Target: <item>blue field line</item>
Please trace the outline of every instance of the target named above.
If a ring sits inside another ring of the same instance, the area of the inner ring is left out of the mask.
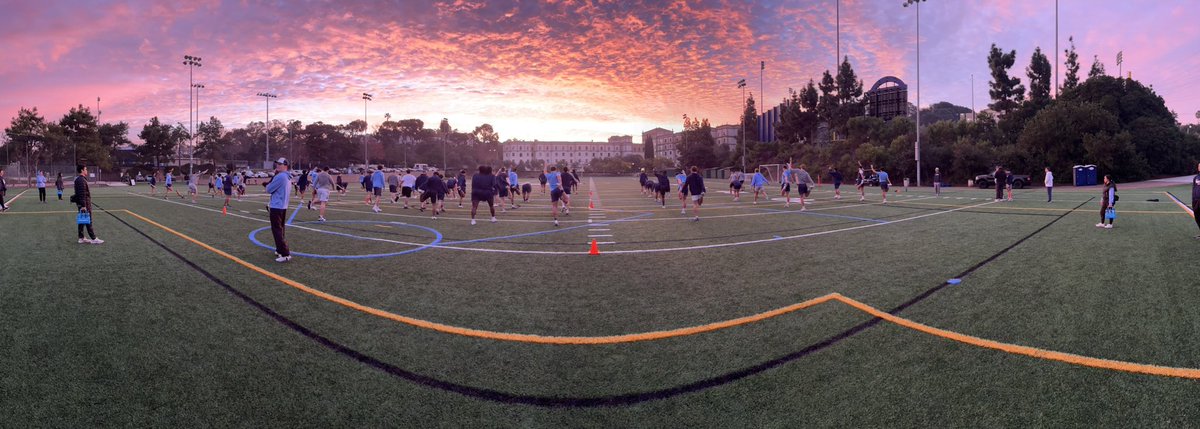
[[[457,245],[492,241],[505,239],[544,235],[563,232],[583,228],[589,228],[596,224],[584,224],[582,225],[529,233],[492,237],[477,239],[442,243],[442,245]],[[611,221],[605,221],[605,223],[612,223],[636,219],[653,215],[653,213],[644,213],[642,214],[628,217]]]
[[[793,210],[784,210],[764,208],[757,209],[771,212],[790,213],[804,215],[837,218],[854,220],[879,223],[888,223],[889,221],[851,216],[840,215],[821,213]]]
[[[299,252],[291,252],[292,255],[319,259],[366,259],[396,256],[413,253],[437,246],[444,237],[438,230],[418,225],[396,222],[362,221],[351,221],[339,221],[317,222],[316,223],[353,223],[376,224],[387,224],[422,229],[433,233],[436,237],[431,243],[420,245],[412,249],[397,252],[357,255],[332,255],[314,254]],[[271,227],[263,227],[254,230],[249,233],[249,239],[254,244],[267,249],[274,249],[274,247],[260,241],[255,236]],[[362,240],[372,240],[371,238],[333,231],[314,229],[309,229],[316,232]],[[305,223],[313,223],[315,222],[301,222]]]
[[[298,204],[296,209],[289,218],[287,222],[289,225],[293,223],[294,219],[300,211],[304,203],[300,202]]]

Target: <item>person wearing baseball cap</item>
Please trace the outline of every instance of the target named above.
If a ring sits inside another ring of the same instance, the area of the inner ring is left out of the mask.
[[[277,257],[276,261],[282,263],[290,261],[291,257],[285,238],[286,215],[291,189],[290,176],[288,172],[288,161],[284,158],[280,158],[274,162],[274,175],[269,182],[264,185],[270,196],[268,207],[271,229],[275,244]]]

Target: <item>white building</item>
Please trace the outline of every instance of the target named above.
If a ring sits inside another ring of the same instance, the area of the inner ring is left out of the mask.
[[[632,140],[632,136],[613,136],[606,142],[528,141],[513,141],[502,143],[502,159],[515,164],[528,163],[535,161],[541,161],[551,165],[565,165],[577,167],[586,167],[592,159],[601,158],[619,157],[632,154],[642,155],[639,144],[636,148]]]
[[[656,128],[643,133],[643,143],[648,138],[652,140],[655,158],[667,159],[678,162],[679,156],[678,145],[681,141],[683,132],[674,132],[661,128]],[[717,125],[710,133],[717,144],[726,146],[731,151],[737,149],[739,134],[737,125]]]

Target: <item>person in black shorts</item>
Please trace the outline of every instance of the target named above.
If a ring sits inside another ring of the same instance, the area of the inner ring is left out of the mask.
[[[655,190],[657,195],[657,201],[661,202],[662,208],[666,208],[665,201],[665,197],[670,191],[670,179],[667,175],[666,170],[655,173],[657,184],[657,186]]]
[[[484,201],[488,204],[491,215],[491,222],[496,223],[494,202],[496,183],[496,177],[492,173],[492,168],[489,166],[479,166],[477,174],[473,175],[471,182],[471,202],[472,206],[471,213],[471,225],[476,225],[475,219],[479,203]]]
[[[835,195],[834,199],[841,199],[840,188],[843,182],[844,177],[842,173],[834,166],[830,166],[828,174],[832,177],[833,185],[835,191]]]
[[[445,183],[442,179],[441,173],[436,171],[430,176],[425,185],[425,192],[421,199],[423,201],[427,199],[431,202],[432,215],[432,219],[437,219],[438,214],[442,212],[446,189]]]
[[[569,216],[570,214],[570,195],[572,194],[572,190],[577,186],[578,182],[575,175],[572,173],[570,168],[564,166],[561,176],[563,192],[562,201],[562,210],[563,214]]]
[[[532,191],[532,187],[531,183],[524,183],[521,187],[521,194],[524,202],[528,202]]]
[[[503,201],[509,197],[509,188],[506,182],[507,174],[504,168],[500,168],[494,176],[495,186],[495,194],[498,199],[496,203],[500,206],[502,212],[506,212]]]
[[[649,196],[650,192],[647,187],[648,176],[643,167],[638,175],[639,183],[643,196]]]
[[[461,208],[463,207],[463,200],[466,194],[467,184],[466,169],[461,169],[457,177],[456,182],[457,188],[457,192],[459,200],[458,207]]]
[[[544,172],[540,174],[539,174],[538,178],[541,186],[541,189],[543,196],[546,192],[547,184],[547,180],[546,173]]]

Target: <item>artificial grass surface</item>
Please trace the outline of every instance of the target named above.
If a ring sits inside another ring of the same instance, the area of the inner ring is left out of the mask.
[[[680,426],[697,427],[1085,425],[1196,425],[1197,382],[1084,368],[969,346],[882,323],[836,338],[871,317],[834,302],[741,327],[660,341],[599,346],[559,346],[513,343],[444,334],[385,320],[302,293],[121,212],[132,211],[287,278],[372,307],[454,326],[543,335],[610,335],[677,328],[737,318],[837,291],[887,311],[1025,239],[1019,245],[899,314],[923,323],[990,339],[1092,356],[1171,366],[1197,367],[1195,281],[1188,276],[1198,250],[1193,221],[1157,190],[1122,191],[1121,215],[1114,230],[1099,230],[1093,193],[1059,192],[1057,202],[1045,205],[1038,190],[1018,192],[1018,202],[990,203],[991,192],[955,188],[936,200],[923,190],[892,198],[889,205],[859,204],[853,192],[836,202],[823,192],[805,214],[776,202],[735,204],[713,191],[698,223],[688,222],[670,195],[667,209],[657,208],[624,179],[596,179],[600,210],[588,212],[584,193],[559,232],[553,232],[545,197],[472,228],[457,207],[437,220],[390,205],[376,216],[353,193],[326,216],[367,223],[314,225],[315,213],[301,210],[288,236],[294,250],[313,253],[360,254],[415,249],[413,245],[354,239],[303,229],[299,226],[392,241],[427,244],[434,236],[426,230],[381,222],[405,222],[438,230],[446,242],[502,238],[454,246],[466,249],[580,252],[593,234],[611,235],[599,256],[484,252],[433,248],[396,257],[348,260],[298,258],[289,264],[274,264],[270,250],[252,245],[247,234],[266,225],[261,196],[234,203],[233,216],[220,216],[220,202],[201,197],[198,207],[128,194],[145,188],[96,189],[96,203],[131,226],[99,213],[95,218],[104,246],[77,245],[71,214],[0,214],[5,266],[0,278],[0,360],[8,369],[0,379],[0,413],[23,426],[163,425],[332,426]],[[305,336],[256,309],[141,235],[135,228],[286,320],[393,369],[391,373]],[[717,245],[754,240],[755,244],[653,253],[607,254],[612,251]],[[13,211],[70,210],[68,203],[40,205],[25,195]]]

